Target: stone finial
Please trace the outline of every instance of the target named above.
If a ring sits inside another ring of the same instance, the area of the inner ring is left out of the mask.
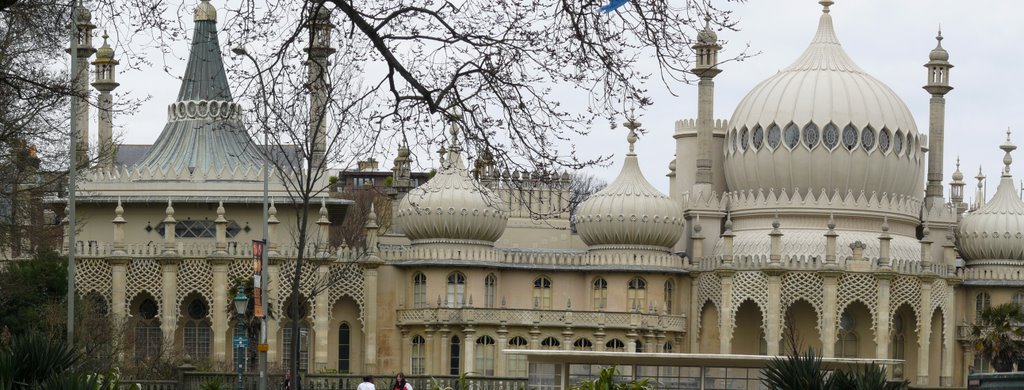
[[[1005,153],[1003,160],[1005,166],[1003,172],[1003,176],[1007,177],[1010,176],[1010,170],[1012,162],[1011,152],[1015,150],[1016,146],[1012,143],[1010,138],[1011,134],[1009,126],[1006,131],[1007,137],[1006,142],[999,146]]]
[[[118,198],[117,205],[115,208],[115,217],[113,221],[115,223],[123,223],[127,221],[123,218],[124,210],[120,196]]]
[[[222,222],[225,223],[227,222],[225,215],[226,211],[223,205],[223,201],[220,201],[216,210],[217,216],[215,222],[220,223]]]
[[[818,2],[820,3],[819,4],[823,6],[822,12],[824,13],[828,13],[830,12],[830,8],[834,3],[834,1],[830,0],[822,0]]]
[[[321,198],[321,206],[319,212],[319,218],[316,223],[322,225],[326,224],[330,224],[328,217],[328,211],[326,207],[326,200],[323,198]]]
[[[836,224],[834,218],[834,213],[830,213],[829,218],[827,225],[829,231],[834,231]]]
[[[375,206],[371,200],[370,210],[367,216],[367,219],[365,225],[365,229],[375,229],[379,228],[377,220],[378,218],[375,212]]]
[[[640,128],[641,124],[636,120],[634,111],[631,109],[630,115],[626,122],[623,123],[623,126],[627,128],[629,132],[627,136],[627,141],[629,144],[629,153],[633,154],[635,150],[635,144],[638,139],[638,136],[636,132],[636,129]]]
[[[166,217],[164,221],[162,222],[169,223],[175,223],[176,221],[173,216],[174,216],[175,211],[173,207],[172,201],[169,198],[168,201],[167,206],[165,210]]]
[[[272,224],[279,223],[279,221],[276,216],[277,212],[277,207],[276,209],[275,203],[273,199],[271,199],[270,204],[268,210],[268,223]]]
[[[890,227],[888,223],[888,217],[886,216],[884,217],[883,218],[883,222],[881,226],[881,230],[883,233],[887,233],[890,229]]]

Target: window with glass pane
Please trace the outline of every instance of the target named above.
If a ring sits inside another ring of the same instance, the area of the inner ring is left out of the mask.
[[[668,342],[663,345],[663,351],[666,353],[672,353],[673,351],[673,344],[669,342]]]
[[[1024,308],[1024,291],[1019,291],[1015,292],[1012,298],[1012,303],[1017,306],[1020,307]]]
[[[866,151],[870,151],[874,147],[876,138],[876,134],[872,127],[868,126],[862,130],[861,138],[861,142],[863,147]]]
[[[674,310],[673,304],[674,296],[674,285],[673,281],[669,280],[665,282],[664,291],[664,301],[665,305],[664,309],[668,314],[672,314]]]
[[[753,139],[752,141],[754,149],[760,149],[763,143],[764,135],[764,130],[760,125],[756,125],[753,130]]]
[[[775,149],[780,145],[781,137],[781,130],[778,125],[773,123],[768,129],[767,138],[767,142],[770,148]]]
[[[175,237],[180,238],[216,238],[216,222],[208,220],[182,220],[175,223]],[[230,219],[226,228],[226,235],[229,239],[235,237],[242,229],[238,223]],[[163,224],[159,224],[155,229],[158,234],[164,235],[165,227]]]
[[[819,140],[819,130],[817,126],[813,122],[807,124],[804,128],[803,132],[805,145],[809,148],[816,146]]]
[[[138,360],[146,360],[158,357],[162,346],[162,336],[159,319],[157,318],[158,308],[154,300],[150,298],[146,298],[140,303],[136,313],[138,319],[134,327],[134,340],[135,358]]]
[[[742,150],[747,150],[749,145],[749,138],[748,129],[745,127],[743,127],[740,132],[740,142]]]
[[[628,282],[627,299],[628,309],[631,311],[644,311],[646,306],[646,281],[639,277],[635,277]]]
[[[825,145],[828,149],[832,150],[838,145],[839,141],[839,131],[837,126],[832,123],[828,123],[824,128],[822,134],[823,141]]]
[[[448,275],[447,282],[447,307],[462,307],[465,303],[465,291],[466,279],[463,273],[455,272]]]
[[[593,283],[593,310],[604,310],[607,306],[607,288],[608,284],[606,280],[602,278],[596,278]]]
[[[338,337],[338,371],[342,373],[346,373],[350,372],[351,337],[350,328],[349,324],[343,323],[339,326]]]
[[[525,356],[509,354],[506,359],[507,369],[507,375],[513,377],[527,377],[527,360]],[[528,349],[528,342],[524,337],[516,336],[509,340],[509,349]]]
[[[495,307],[496,287],[496,276],[493,274],[488,274],[485,280],[485,307],[490,308]]]
[[[991,307],[991,300],[990,296],[987,292],[983,292],[978,294],[976,298],[976,311],[975,315],[976,317],[985,309]]]
[[[891,136],[889,131],[887,128],[883,128],[880,132],[878,137],[879,149],[883,152],[888,152],[890,146],[891,140]]]
[[[210,353],[211,324],[208,318],[208,308],[204,301],[200,299],[194,299],[187,305],[187,311],[188,317],[185,323],[183,332],[184,352],[192,358],[200,360],[204,360],[208,358]]]
[[[846,126],[843,130],[843,144],[846,149],[851,151],[857,146],[858,134],[858,129],[851,124]]]
[[[791,122],[785,129],[783,134],[784,138],[785,145],[790,149],[791,149],[797,146],[799,142],[800,131],[797,125]]]
[[[573,350],[580,351],[589,351],[593,350],[593,343],[589,339],[585,338],[578,338],[573,344]]]
[[[541,341],[541,349],[559,349],[560,345],[560,341],[553,337],[547,337]]]
[[[606,344],[606,350],[614,352],[623,352],[625,349],[625,344],[622,340],[616,339],[610,339]]]
[[[450,370],[450,375],[460,375],[460,355],[461,351],[460,344],[460,340],[458,336],[453,336],[450,340],[450,359],[449,364]]]
[[[308,371],[309,351],[309,331],[306,323],[299,323],[299,369],[302,371]],[[283,327],[282,338],[283,363],[285,367],[290,367],[291,363],[292,333],[292,325],[282,322]]]
[[[411,365],[411,375],[420,375],[425,374],[425,367],[426,345],[425,339],[421,336],[418,335],[412,338]]]
[[[415,308],[422,308],[427,307],[426,298],[426,284],[427,280],[425,274],[418,272],[413,275],[413,299]]]
[[[549,278],[545,277],[541,277],[534,280],[533,295],[534,305],[541,309],[552,309],[552,304],[551,298],[552,296],[551,290],[552,288],[552,284]]]
[[[475,349],[475,367],[476,373],[488,376],[494,376],[494,371],[495,351],[496,351],[494,339],[489,336],[482,336],[477,339]]]
[[[857,357],[857,343],[858,339],[855,331],[856,323],[853,317],[844,311],[840,319],[839,330],[837,336],[837,340],[835,346],[835,353],[836,357],[853,358]]]
[[[894,137],[893,142],[893,149],[896,154],[899,155],[903,152],[904,137],[903,133],[899,130],[897,130]]]

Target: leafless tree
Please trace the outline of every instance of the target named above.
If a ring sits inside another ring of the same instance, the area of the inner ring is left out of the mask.
[[[607,187],[608,183],[604,180],[591,174],[581,173],[571,174],[569,185],[569,195],[568,208],[571,227],[575,232],[575,217],[577,207],[591,195],[598,192]]]

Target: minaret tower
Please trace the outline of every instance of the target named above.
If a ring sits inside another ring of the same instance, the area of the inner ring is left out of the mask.
[[[976,191],[974,204],[971,210],[975,210],[983,206],[986,202],[985,195],[985,181],[986,177],[983,173],[981,165],[979,167],[978,175],[974,177],[977,179],[977,187]]]
[[[964,197],[964,186],[965,188],[964,176],[960,169],[960,160],[958,156],[956,163],[956,168],[952,176],[952,182],[950,183],[951,199],[952,205],[955,207],[958,217],[966,210],[967,206],[963,201]]]
[[[119,63],[114,57],[114,51],[107,42],[108,36],[104,30],[103,45],[97,50],[96,59],[93,63],[95,76],[95,81],[91,84],[100,92],[97,103],[99,109],[98,128],[98,155],[100,168],[108,171],[112,169],[115,161],[115,150],[112,131],[112,97],[111,92],[120,85],[116,81],[116,67]]]
[[[699,78],[698,89],[697,135],[698,153],[696,164],[696,180],[693,190],[694,194],[701,192],[710,193],[713,189],[713,170],[712,163],[714,116],[714,85],[713,78],[722,72],[717,66],[718,62],[717,57],[721,47],[718,43],[717,35],[710,26],[710,17],[705,17],[705,28],[697,34],[697,42],[693,46],[696,56],[696,63],[692,71]]]
[[[941,45],[942,38],[941,29],[936,37],[937,45],[929,54],[929,61],[925,66],[928,71],[928,82],[923,88],[931,95],[930,104],[929,131],[929,152],[926,193],[926,204],[930,206],[936,204],[944,204],[942,187],[943,171],[944,124],[945,104],[944,95],[954,88],[949,85],[949,72],[953,65],[948,62],[949,54]]]
[[[412,188],[411,177],[411,153],[407,141],[403,140],[401,145],[398,149],[397,157],[394,159],[392,187],[402,196]]]
[[[312,160],[310,170],[325,169],[325,157],[327,141],[327,112],[329,85],[329,64],[328,57],[336,51],[331,46],[331,38],[334,27],[330,20],[330,10],[321,5],[309,22],[310,36],[310,46],[305,50],[308,54],[307,68],[310,92],[310,127]]]
[[[71,38],[77,40],[77,59],[73,65],[72,85],[76,95],[73,99],[78,99],[77,112],[72,113],[72,120],[76,121],[77,127],[76,160],[78,166],[88,165],[89,135],[89,106],[88,102],[89,84],[88,60],[96,50],[92,44],[92,32],[96,26],[91,23],[91,12],[84,6],[80,0],[78,6],[73,10],[76,27],[76,31]]]

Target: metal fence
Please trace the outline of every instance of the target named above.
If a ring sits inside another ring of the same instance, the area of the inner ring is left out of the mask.
[[[527,378],[497,377],[466,377],[462,382],[458,376],[429,376],[407,376],[407,381],[417,390],[445,389],[450,390],[515,390],[526,389]],[[212,383],[220,383],[222,389],[236,389],[237,373],[221,372],[183,372],[178,380],[139,380],[123,379],[122,388],[127,389],[132,385],[138,385],[143,390],[199,390]],[[301,376],[303,390],[354,390],[362,380],[362,375],[340,374],[305,374]],[[374,382],[378,390],[389,390],[394,380],[391,376],[374,376]],[[247,390],[257,390],[258,374],[243,374],[243,387]],[[268,375],[268,390],[283,389],[284,375]]]

